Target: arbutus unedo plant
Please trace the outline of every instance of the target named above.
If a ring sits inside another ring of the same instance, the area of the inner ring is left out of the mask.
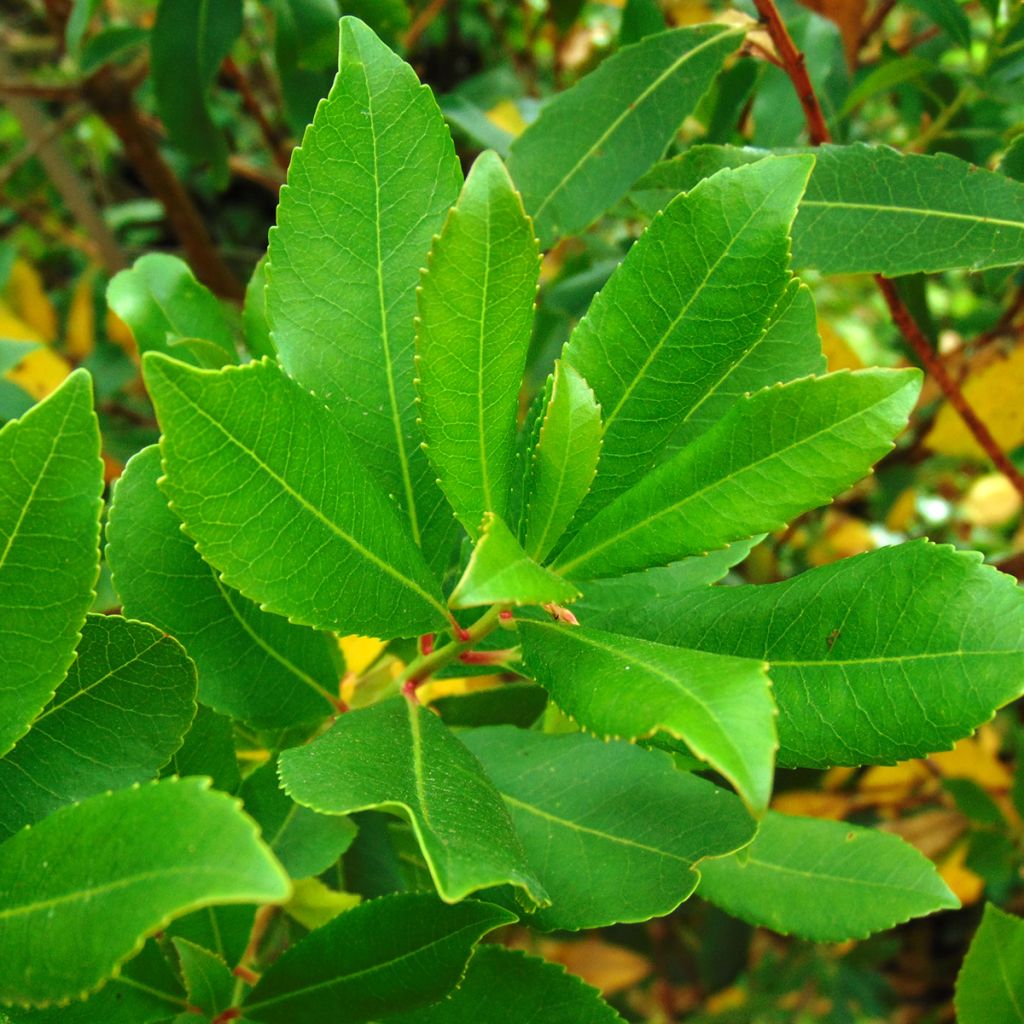
[[[105,555],[122,614],[89,614],[101,562],[102,463],[90,376],[82,370],[0,433],[0,794],[0,1001],[10,1022],[329,1022],[601,1024],[624,1019],[598,992],[543,958],[504,945],[508,927],[567,933],[666,916],[695,893],[740,920],[825,943],[856,939],[959,903],[929,860],[897,835],[859,825],[770,810],[775,770],[887,764],[948,749],[1024,692],[1024,596],[978,555],[920,539],[825,565],[773,584],[722,585],[759,539],[848,490],[893,448],[917,403],[922,375],[912,368],[826,372],[812,296],[793,269],[896,274],[1018,263],[1023,233],[1008,226],[1024,185],[958,161],[853,145],[776,153],[704,145],[655,163],[745,36],[738,26],[707,25],[658,33],[620,51],[544,107],[507,154],[481,152],[465,177],[432,92],[363,22],[342,19],[338,77],[292,158],[268,250],[246,303],[247,357],[240,359],[219,303],[171,256],[146,256],[111,282],[109,302],[134,329],[162,438],[130,459],[105,517]],[[629,195],[651,218],[574,328],[533,402],[523,403],[542,254]],[[1019,920],[991,910],[968,961],[958,1002],[973,1012],[988,943],[1023,948]],[[379,637],[369,660],[345,670],[338,637]],[[896,238],[878,258],[859,205]],[[155,307],[191,331],[151,329]],[[236,736],[262,755],[239,772]],[[444,692],[443,681],[476,673],[482,684]]]

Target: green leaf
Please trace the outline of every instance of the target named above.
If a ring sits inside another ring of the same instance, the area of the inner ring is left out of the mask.
[[[981,556],[919,541],[861,555],[803,573],[787,582],[761,586],[723,587],[681,596],[672,610],[628,612],[621,628],[657,641],[768,661],[779,715],[780,763],[789,766],[824,767],[837,764],[891,763],[945,749],[990,718],[994,710],[1024,693],[1024,595],[1013,579],[981,563]]]
[[[497,603],[507,603],[519,605],[567,604],[579,597],[579,591],[564,579],[539,565],[525,553],[513,534],[498,516],[488,513],[484,516],[479,538],[463,575],[450,596],[449,603],[452,608],[464,608]]]
[[[321,813],[346,814],[380,807],[407,820],[412,826],[439,894],[447,902],[455,902],[482,888],[508,883],[519,886],[535,904],[545,900],[544,891],[525,865],[523,852],[502,802],[477,761],[432,712],[405,698],[391,700],[342,715],[331,730],[308,745],[282,753],[279,772],[285,790],[293,800]]]
[[[288,128],[295,137],[301,137],[313,117],[318,103],[331,89],[336,63],[338,32],[338,0],[273,0],[274,34],[274,59]]]
[[[466,742],[483,763],[507,804],[530,861],[540,874],[553,903],[530,917],[530,923],[544,930],[575,930],[641,920],[670,913],[694,891],[700,875],[694,866],[705,857],[722,856],[748,843],[756,828],[736,797],[704,780],[676,770],[669,755],[618,742],[605,742],[580,734],[554,736],[505,726],[469,732]]]
[[[195,715],[196,669],[178,643],[155,627],[116,616],[88,616],[75,658],[65,679],[29,731],[0,763],[0,842],[25,825],[37,822],[62,805],[152,778],[178,748]]]
[[[163,429],[164,490],[205,559],[221,572],[223,581],[273,612],[312,627],[377,636],[418,635],[448,621],[437,585],[390,501],[359,462],[352,445],[321,402],[283,375],[277,366],[267,361],[216,372],[196,370],[152,352],[145,359],[145,378]]]
[[[946,154],[930,156],[901,153],[886,146],[849,145],[816,147],[816,163],[793,226],[793,267],[813,268],[827,274],[878,273],[893,276],[958,268],[977,270],[1024,263],[1024,184]],[[767,151],[700,146],[656,167],[638,183],[634,195],[646,210],[658,209],[680,191],[688,191],[710,173],[767,158]]]
[[[235,981],[231,971],[220,956],[183,938],[173,938],[172,942],[178,955],[182,977],[185,984],[190,1003],[212,1016],[232,1006]]]
[[[621,1024],[622,1018],[600,998],[600,993],[560,966],[495,944],[486,944],[478,948],[459,987],[444,1000],[419,1010],[389,1018],[389,1024],[506,1024],[511,1021],[537,1024]]]
[[[685,118],[691,113],[741,39],[743,31],[715,24],[660,33],[617,52],[573,87],[549,101],[540,115],[511,145],[509,169],[524,198],[526,208],[533,218],[542,246],[546,248],[562,236],[582,230],[620,198],[640,175],[660,158]]]
[[[282,791],[278,783],[276,759],[271,759],[246,778],[240,792],[246,810],[259,824],[265,841],[291,877],[299,879],[317,875],[331,867],[351,844],[356,834],[356,828],[350,819],[332,814],[319,814],[297,804]]]
[[[138,259],[131,269],[121,271],[110,282],[107,289],[107,300],[110,307],[130,327],[140,353],[156,351],[172,354],[196,365],[203,365],[202,359],[181,342],[185,339],[201,339],[210,343],[221,364],[238,362],[233,335],[221,304],[208,288],[198,282],[187,265],[182,260],[166,254],[150,253]]]
[[[549,401],[539,428],[538,440],[533,450],[528,472],[525,547],[532,558],[542,561],[565,531],[591,486],[596,475],[602,444],[601,410],[592,389],[572,365],[560,360],[554,370]]]
[[[261,1024],[291,1024],[299,1020],[329,1020],[334,1024],[356,1024],[440,1000],[458,984],[478,940],[490,930],[516,920],[514,915],[497,906],[470,900],[451,906],[440,902],[434,895],[421,893],[394,895],[363,903],[311,933],[273,964],[250,994],[244,1008],[245,1018]]]
[[[181,746],[173,755],[161,775],[193,776],[198,775],[210,777],[214,788],[226,792],[236,792],[242,782],[235,751],[233,727],[231,720],[200,703],[194,720]]]
[[[733,566],[743,561],[763,536],[757,536],[709,553],[684,559],[667,566],[654,568],[611,579],[588,581],[584,595],[574,606],[574,614],[585,626],[644,636],[643,627],[633,628],[632,624],[649,616],[659,622],[673,619],[681,596],[707,587],[723,578]]]
[[[732,856],[703,863],[699,894],[733,915],[756,925],[819,942],[837,942],[861,938],[919,916],[960,906],[958,900],[938,874],[932,862],[898,836],[837,821],[786,816],[770,811],[763,820],[752,844]]]
[[[954,42],[964,47],[969,47],[971,43],[971,33],[970,22],[958,0],[906,0],[908,5],[918,10],[949,35]]]
[[[226,186],[228,177],[227,162],[228,151],[223,132],[215,125],[210,112],[210,91],[220,66],[241,33],[243,19],[242,0],[159,0],[150,49],[153,86],[158,112],[173,143],[196,163],[209,163],[218,186]]]
[[[787,368],[762,343],[763,335],[789,284],[789,229],[813,162],[809,157],[785,157],[718,175],[676,200],[649,227],[595,299],[567,345],[563,357],[587,380],[600,404],[605,425],[600,471],[579,515],[582,522],[645,476],[658,462],[672,435],[690,426],[710,426],[746,391],[787,377]],[[766,375],[747,367],[764,359],[766,350],[770,372]]]
[[[959,1024],[1021,1024],[1024,1020],[1024,972],[1020,969],[1024,959],[1024,920],[1002,911],[992,904],[987,903],[981,923],[971,943],[956,982],[955,1005]]]
[[[498,686],[437,698],[431,701],[430,707],[439,713],[445,724],[455,727],[473,727],[487,725],[508,724],[528,728],[538,720],[547,706],[547,693],[540,686],[524,682],[508,682]]]
[[[242,316],[246,347],[255,358],[266,356],[272,359],[277,359],[277,352],[272,339],[266,309],[266,277],[267,255],[265,254],[257,263],[246,286],[245,298]]]
[[[340,72],[329,97],[321,105],[293,158],[270,240],[267,303],[274,341],[286,370],[328,404],[365,463],[406,510],[414,539],[434,557],[448,557],[447,538],[453,537],[451,515],[419,444],[413,379],[415,292],[430,246],[461,186],[461,170],[446,126],[430,91],[420,85],[411,67],[394,54],[362,23],[348,16],[341,21]]]
[[[52,395],[0,430],[0,558],[0,662],[4,670],[0,685],[0,755],[7,752],[53,695],[71,663],[99,573],[99,524],[103,483],[98,424],[93,410],[90,377],[85,371],[76,371]]]
[[[754,812],[764,811],[770,798],[775,751],[778,746],[774,721],[775,710],[764,662],[707,654],[582,627],[567,627],[549,623],[521,621],[519,625],[525,664],[532,676],[548,690],[557,705],[589,730],[600,735],[637,739],[651,737],[660,732],[684,741],[693,754],[727,777]]]
[[[20,832],[0,846],[0,982],[0,1001],[39,1005],[83,997],[116,972],[119,965],[141,946],[144,937],[178,915],[208,904],[228,902],[274,902],[288,898],[289,882],[233,799],[208,789],[208,779],[170,780],[99,796],[59,810],[32,828]]]
[[[553,566],[561,573],[578,580],[619,575],[715,549],[737,539],[777,529],[801,512],[820,506],[861,478],[892,446],[892,439],[905,423],[920,390],[920,373],[915,370],[870,370],[853,373],[844,371],[769,388],[735,403],[715,426],[668,460],[592,518],[559,555]]]
[[[160,452],[154,445],[133,456],[117,484],[107,527],[107,559],[126,614],[153,623],[182,642],[199,668],[200,700],[215,709],[259,728],[281,728],[321,720],[336,709],[331,693],[337,693],[337,675],[327,646],[334,640],[259,609],[258,605],[225,585],[215,570],[204,562],[156,484],[161,474]]]
[[[474,538],[484,512],[505,516],[512,482],[519,395],[529,346],[539,267],[539,255],[531,224],[500,158],[489,150],[476,159],[460,196],[432,248],[418,291],[417,382],[427,454],[444,492],[462,525]]]

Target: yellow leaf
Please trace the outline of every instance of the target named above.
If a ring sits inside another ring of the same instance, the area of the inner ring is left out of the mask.
[[[651,965],[646,959],[629,949],[609,943],[595,937],[587,937],[579,941],[562,942],[551,940],[541,941],[540,950],[544,958],[563,965],[569,972],[576,975],[608,996],[632,987],[651,973]]]
[[[995,527],[1007,523],[1021,512],[1022,500],[1020,495],[1007,477],[1000,473],[992,473],[980,477],[973,483],[963,501],[962,508],[964,516],[968,522],[975,526],[984,527]]]
[[[500,101],[485,114],[492,124],[516,137],[525,130],[526,124],[518,108],[514,102],[506,99]]]
[[[1012,779],[1010,770],[999,760],[994,751],[986,747],[981,738],[969,737],[958,742],[952,750],[933,754],[930,759],[945,778],[969,779],[988,791],[1007,791],[1011,785]]]
[[[20,387],[37,401],[45,397],[55,390],[71,372],[71,366],[62,356],[47,348],[40,348],[31,352],[15,367],[7,372],[6,377]]]
[[[75,287],[71,298],[65,335],[65,352],[72,360],[81,361],[91,354],[95,346],[95,311],[93,285],[95,274],[94,269],[88,269],[79,279]]]
[[[965,907],[976,902],[983,896],[985,885],[984,880],[965,866],[969,845],[966,841],[957,845],[939,867],[939,874]]]
[[[745,1005],[747,997],[745,989],[732,985],[708,997],[704,1005],[706,1012],[712,1015],[716,1015],[739,1009]]]
[[[851,798],[847,794],[831,792],[809,791],[795,791],[779,794],[772,800],[772,808],[781,813],[797,816],[803,816],[837,820],[842,820],[851,809]]]
[[[971,374],[962,390],[965,398],[988,428],[996,441],[1004,450],[1012,450],[1024,443],[1024,347],[1018,347],[1008,357],[1000,359]],[[925,444],[932,450],[940,454],[981,459],[987,458],[956,412],[947,402],[941,408],[930,431],[925,438]]]
[[[502,680],[500,676],[495,674],[477,676],[437,679],[425,683],[416,691],[421,703],[428,704],[446,696],[460,696],[469,693],[498,687],[502,685]]]
[[[917,490],[912,487],[907,487],[898,497],[890,509],[885,520],[885,525],[888,530],[895,532],[906,532],[916,517]]]
[[[105,317],[105,332],[107,337],[121,348],[129,355],[136,359],[138,358],[137,346],[131,330],[128,326],[113,310],[108,307]]]
[[[852,516],[829,510],[825,518],[825,531],[808,550],[808,560],[812,566],[820,566],[871,550],[876,546],[868,524]]]
[[[843,337],[826,321],[818,319],[818,327],[822,345],[822,349],[827,362],[827,367],[830,372],[846,369],[854,370],[863,368],[863,362]]]
[[[710,21],[714,13],[704,0],[669,0],[667,11],[671,24],[676,27],[700,24]]]
[[[32,265],[18,258],[12,265],[4,296],[13,312],[36,333],[37,337],[18,340],[42,340],[50,343],[57,339],[58,321],[56,310],[46,294],[42,278]]]
[[[0,336],[9,340],[28,341],[45,343],[46,339],[27,323],[17,315],[7,303],[0,299]]]
[[[378,639],[353,635],[339,638],[339,644],[345,659],[347,671],[359,675],[366,671],[385,649],[386,644]]]
[[[343,912],[351,909],[360,903],[360,896],[356,894],[333,890],[316,878],[293,881],[293,893],[291,899],[284,905],[287,913],[305,927],[311,930],[322,926]]]
[[[862,798],[859,802],[864,805],[873,805],[881,807],[901,804],[912,794],[923,786],[935,783],[933,775],[921,761],[912,760],[899,763],[893,766],[873,766],[867,769],[859,780],[858,791]]]
[[[937,809],[928,811],[897,820],[883,823],[878,826],[881,830],[897,835],[918,849],[922,854],[934,860],[950,848],[968,830],[969,822],[959,811]]]

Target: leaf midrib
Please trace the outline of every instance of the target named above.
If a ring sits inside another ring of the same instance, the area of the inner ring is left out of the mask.
[[[862,203],[842,201],[810,200],[801,200],[800,208],[842,209],[903,214],[929,218],[948,219],[1011,228],[1024,231],[1024,221],[1016,221],[973,214],[968,214],[925,208],[920,208],[872,203]]]

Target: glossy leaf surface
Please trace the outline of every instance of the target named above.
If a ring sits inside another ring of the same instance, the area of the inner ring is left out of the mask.
[[[1024,921],[989,903],[963,963],[956,985],[955,1003],[959,1024],[1018,1024],[1024,1020],[1024,973],[1020,970],[1024,959]]]

